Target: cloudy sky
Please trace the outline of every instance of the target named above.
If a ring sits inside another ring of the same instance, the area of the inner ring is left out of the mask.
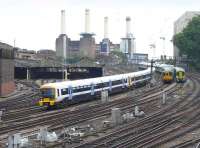
[[[61,9],[66,9],[66,31],[68,36],[73,40],[79,40],[79,34],[84,31],[84,14],[85,8],[89,8],[91,13],[91,26],[90,30],[96,34],[96,41],[99,42],[103,37],[103,20],[104,16],[109,16],[109,37],[112,42],[116,43],[120,43],[120,38],[125,36],[125,20],[126,16],[131,16],[131,30],[136,38],[136,52],[148,53],[152,56],[153,51],[149,48],[149,44],[153,43],[157,46],[155,51],[157,56],[163,53],[170,55],[174,54],[172,44],[170,41],[173,34],[173,22],[186,11],[199,11],[200,0],[97,0],[31,0],[0,0],[0,41],[13,45],[15,38],[17,47],[36,50],[43,49],[51,49],[55,50],[55,39],[60,33],[60,13]],[[163,51],[163,42],[159,37],[165,37],[165,51]]]

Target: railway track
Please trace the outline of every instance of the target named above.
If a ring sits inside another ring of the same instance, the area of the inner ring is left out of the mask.
[[[51,112],[46,112],[42,114],[44,115],[38,114],[34,117],[32,115],[31,119],[26,118],[22,118],[17,121],[19,122],[14,122],[13,120],[11,124],[10,125],[8,121],[6,126],[4,126],[0,128],[0,135],[6,134],[9,132],[20,131],[26,129],[44,125],[49,126],[51,130],[55,130],[63,128],[63,126],[67,126],[86,121],[87,120],[97,117],[97,115],[100,116],[109,115],[110,113],[110,109],[114,106],[120,105],[120,107],[127,106],[128,103],[131,103],[127,102],[127,98],[124,100],[122,99],[116,100],[107,104],[106,106],[102,106],[102,104],[100,104],[86,108],[81,109],[73,111],[69,111],[68,109],[64,110],[55,111],[55,114]],[[134,107],[132,106],[128,106],[130,107],[124,107],[124,110],[127,110]],[[150,91],[149,93],[148,91],[146,95],[149,95]],[[142,94],[143,97],[146,94]],[[51,124],[49,123],[55,123],[53,124],[49,125]],[[120,102],[120,100],[123,100],[123,101]]]
[[[26,88],[21,94],[16,96],[12,96],[8,99],[4,100],[1,100],[0,105],[0,109],[5,111],[6,112],[12,110],[21,109],[21,108],[33,106],[34,104],[37,100],[39,93],[38,91],[33,92],[32,87],[38,88],[37,87],[33,82],[32,85],[28,83],[20,81],[15,82],[18,83],[23,84]]]
[[[195,96],[187,95],[183,100],[178,101],[172,105],[149,116],[143,119],[138,122],[134,122],[123,127],[119,129],[116,129],[112,132],[104,137],[98,138],[95,140],[80,144],[75,148],[94,147],[102,147],[100,148],[109,147],[115,147],[119,148],[130,147],[160,147],[160,145],[174,138],[194,129],[199,127],[199,118],[194,118],[200,113],[199,106],[199,102],[198,98],[200,90],[199,89],[199,82],[195,81],[194,92]],[[197,112],[191,116],[193,117],[187,119],[187,121],[183,123],[178,123],[185,118],[188,114],[192,114],[195,109]],[[170,127],[174,124],[174,128]],[[191,96],[189,100],[189,96]]]
[[[197,139],[191,139],[183,142],[170,147],[171,148],[188,148],[189,146],[198,148],[200,144],[200,138],[195,138]]]
[[[4,117],[2,117],[4,121],[9,121],[9,120],[13,122],[14,120],[15,122],[25,119],[26,116],[26,119],[28,119],[32,117],[32,115],[37,115],[35,114],[42,113],[40,114],[44,113],[43,108],[44,107],[39,107],[35,106],[35,102],[33,102],[31,107],[23,107],[7,111],[3,116]],[[136,97],[143,97],[156,92],[158,88],[161,88],[163,89],[167,86],[163,86],[161,87],[161,84],[157,86],[152,88],[146,89],[146,87],[140,90],[141,92],[145,92],[144,94],[140,94],[135,96]],[[114,98],[121,99],[122,99],[127,95],[130,93],[128,92],[125,93],[111,96],[111,100],[114,100]],[[64,105],[66,106],[62,106],[65,108],[69,108],[68,105]],[[97,101],[97,103],[101,105],[101,103]],[[72,107],[73,107],[77,105],[73,105]]]
[[[109,108],[108,113],[104,114],[102,113],[101,115],[98,111],[98,115],[95,116],[95,118],[100,117],[98,116],[103,116],[110,115],[110,110]],[[151,96],[150,99],[152,97],[152,99],[147,100],[145,100],[149,102],[146,102],[146,106],[147,105],[151,102],[153,101],[153,99],[157,100],[159,98],[156,97],[155,99],[154,97],[156,96]],[[130,104],[130,102],[127,102],[126,106],[125,108],[129,110],[130,112],[130,109],[133,109],[134,105],[132,105],[128,106],[127,104]],[[55,124],[53,127],[54,131],[57,127],[58,129],[58,125],[56,128],[55,126]],[[80,119],[83,119],[84,117],[85,116],[80,116]],[[121,107],[122,110],[125,111],[124,108]],[[58,146],[56,145],[52,145],[54,146],[50,146],[53,147]],[[88,120],[90,119],[85,118]],[[142,102],[143,101],[140,102],[141,104]],[[94,118],[94,116],[91,117]],[[75,124],[77,123],[72,123]],[[66,125],[69,126],[71,125]],[[139,104],[139,102],[137,103]],[[80,122],[79,120],[78,122]]]

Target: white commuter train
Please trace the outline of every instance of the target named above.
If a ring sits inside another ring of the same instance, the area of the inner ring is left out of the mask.
[[[52,83],[45,84],[41,86],[40,90],[41,94],[41,97],[39,101],[39,105],[42,106],[54,106],[59,103],[74,102],[79,102],[84,100],[88,100],[95,97],[96,96],[100,95],[102,90],[107,90],[109,94],[116,93],[121,91],[126,90],[132,87],[136,87],[143,84],[147,83],[151,78],[151,71],[149,67],[148,69],[141,71],[123,74],[94,78],[78,80],[71,81],[67,81]]]

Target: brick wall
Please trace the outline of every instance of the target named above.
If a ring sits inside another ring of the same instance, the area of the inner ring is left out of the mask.
[[[1,83],[0,86],[0,96],[5,96],[11,93],[15,90],[15,85],[14,81],[8,81],[10,82]]]
[[[1,49],[0,64],[0,96],[4,96],[10,94],[8,93],[12,93],[15,89],[14,76],[14,63],[12,51],[9,48],[7,53],[6,49]]]

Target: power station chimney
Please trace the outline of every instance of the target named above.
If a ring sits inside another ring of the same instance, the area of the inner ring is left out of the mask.
[[[131,18],[127,16],[126,19],[126,37],[129,38],[131,33]]]
[[[66,34],[66,28],[65,15],[65,10],[61,10],[61,34]]]
[[[90,10],[89,9],[85,9],[85,33],[90,33]]]
[[[108,17],[104,17],[104,39],[107,39],[108,37]]]

